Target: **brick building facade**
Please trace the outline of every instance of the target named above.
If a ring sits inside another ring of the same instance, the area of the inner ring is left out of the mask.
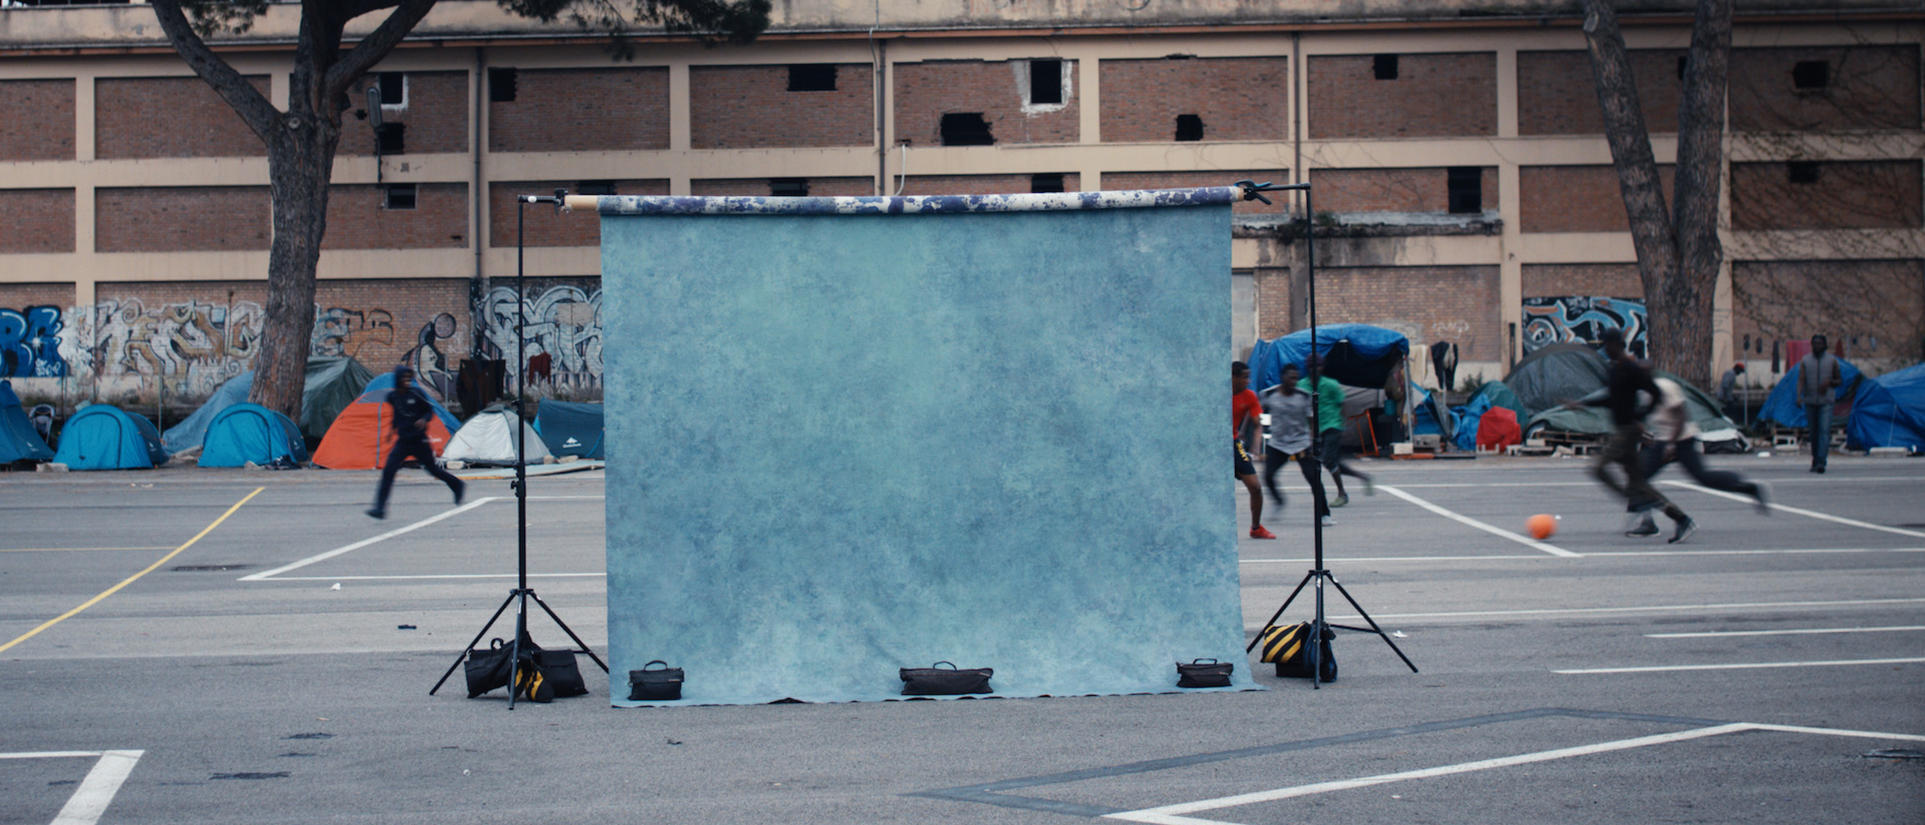
[[[531,312],[530,355],[546,355],[539,390],[593,395],[599,387],[599,228],[594,218],[514,204],[519,193],[868,196],[1219,186],[1241,179],[1312,182],[1318,223],[1341,239],[1319,253],[1318,319],[1387,324],[1421,341],[1458,342],[1465,376],[1495,377],[1541,341],[1572,334],[1560,312],[1599,299],[1636,304],[1642,293],[1581,36],[1561,9],[1509,20],[1296,20],[1287,3],[1254,3],[1227,20],[1208,3],[1177,3],[1178,25],[1101,21],[1108,28],[1070,29],[1023,9],[963,21],[905,5],[874,19],[838,21],[833,3],[786,3],[758,44],[710,48],[676,39],[645,42],[632,63],[511,17],[484,35],[428,21],[368,79],[345,115],[316,301],[315,352],[353,355],[377,370],[406,359],[441,383],[468,357],[509,352],[516,304]],[[0,30],[0,270],[0,313],[37,318],[43,347],[7,340],[17,385],[66,400],[188,397],[248,365],[258,335],[271,219],[261,142],[161,41],[131,32],[146,8],[34,9],[102,33],[91,45],[46,44],[26,25]],[[1925,355],[1925,171],[1920,164],[1920,33],[1915,12],[1822,23],[1747,18],[1742,5],[1731,58],[1726,271],[1720,273],[1714,371],[1810,332],[1829,332],[1850,355],[1907,364]],[[1301,261],[1288,236],[1297,201],[1234,207],[1235,353],[1305,323]],[[1686,27],[1671,17],[1626,21],[1632,64],[1669,193]],[[286,94],[286,54],[246,42],[227,55],[270,101]],[[516,212],[525,217],[529,295],[502,291],[516,267]],[[1809,285],[1835,276],[1856,286],[1837,297]],[[271,44],[277,24],[270,14],[257,34]]]

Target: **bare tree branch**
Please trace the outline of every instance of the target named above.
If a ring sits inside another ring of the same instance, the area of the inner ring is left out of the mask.
[[[435,5],[436,0],[400,0],[394,4],[394,10],[378,28],[326,70],[317,97],[323,101],[333,100],[347,93],[348,87],[375,65],[398,45]]]
[[[177,51],[194,71],[213,88],[263,141],[271,143],[282,113],[243,76],[213,52],[186,19],[179,0],[153,0],[150,4],[154,9],[160,25]]]

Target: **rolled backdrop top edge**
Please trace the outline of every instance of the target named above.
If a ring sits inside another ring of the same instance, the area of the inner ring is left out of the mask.
[[[573,211],[593,211],[603,215],[663,216],[668,215],[758,215],[762,216],[940,214],[1054,211],[1205,206],[1232,204],[1242,198],[1240,187],[1223,186],[1173,189],[975,195],[826,197],[567,195],[566,206]]]

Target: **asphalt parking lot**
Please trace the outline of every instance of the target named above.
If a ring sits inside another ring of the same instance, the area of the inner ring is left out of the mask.
[[[1924,811],[1925,691],[1925,461],[1835,457],[1827,475],[1806,474],[1801,456],[1714,458],[1773,486],[1774,512],[1691,486],[1673,470],[1664,489],[1702,525],[1685,544],[1621,536],[1623,517],[1573,459],[1366,463],[1379,485],[1368,498],[1356,486],[1325,537],[1327,567],[1421,670],[1413,674],[1377,636],[1345,632],[1335,644],[1342,677],[1321,689],[1256,670],[1266,690],[1230,693],[616,710],[608,706],[607,679],[583,657],[592,695],[542,706],[464,697],[458,672],[436,696],[427,692],[515,585],[515,503],[505,480],[480,480],[457,509],[436,482],[405,474],[387,522],[364,517],[373,473],[193,470],[78,474],[0,473],[0,810],[0,823],[459,823],[588,822],[1373,823],[1921,822]],[[530,480],[530,586],[593,647],[605,644],[602,473],[585,471]],[[1310,568],[1309,496],[1301,489],[1264,519],[1280,540],[1239,540],[1245,629],[1255,633]],[[1561,515],[1559,533],[1542,542],[1519,534],[1531,513]],[[1359,624],[1357,611],[1332,587],[1325,594],[1332,621]],[[565,637],[535,613],[534,638],[556,648]],[[1308,594],[1284,618],[1307,618]]]

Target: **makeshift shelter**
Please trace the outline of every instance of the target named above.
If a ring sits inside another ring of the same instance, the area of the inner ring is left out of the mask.
[[[1880,376],[1864,383],[1868,385],[1856,399],[1846,425],[1847,443],[1854,448],[1897,447],[1906,449],[1915,454],[1925,451],[1925,364],[1920,364]]]
[[[1479,420],[1476,436],[1476,445],[1480,450],[1497,451],[1522,442],[1522,435],[1515,412],[1503,406],[1493,406],[1484,413]]]
[[[392,373],[384,373],[370,381],[363,392],[336,417],[314,451],[312,463],[319,467],[331,469],[373,469],[382,467],[394,441],[392,413],[385,399],[393,387]],[[450,440],[450,433],[459,426],[458,421],[439,404],[429,389],[417,387],[428,399],[435,413],[429,420],[428,436],[433,448],[438,456]]]
[[[1393,330],[1365,324],[1330,324],[1316,327],[1317,350],[1323,357],[1323,370],[1326,375],[1348,386],[1380,389],[1388,386],[1393,371],[1408,355],[1410,346],[1406,336]],[[1305,362],[1310,352],[1310,330],[1301,330],[1270,341],[1259,340],[1253,348],[1249,363],[1252,387],[1269,387],[1279,382],[1283,364],[1293,364],[1306,375]]]
[[[576,456],[597,460],[603,459],[604,411],[602,404],[566,402],[545,399],[540,404],[533,426],[551,453],[557,456]]]
[[[1602,355],[1587,345],[1570,343],[1551,345],[1538,350],[1518,362],[1504,379],[1504,384],[1515,394],[1520,406],[1515,408],[1521,420],[1531,418],[1568,400],[1579,398],[1605,385],[1608,373],[1608,364]]]
[[[106,470],[151,468],[165,463],[169,456],[162,447],[159,433],[148,418],[136,413],[129,413],[111,405],[95,404],[82,409],[66,421],[54,460],[73,470]]]
[[[1467,452],[1475,449],[1483,416],[1494,408],[1504,408],[1513,413],[1518,421],[1525,417],[1523,407],[1516,394],[1503,381],[1487,381],[1469,402],[1451,410],[1452,424],[1452,445]]]
[[[1667,378],[1677,383],[1683,391],[1690,420],[1699,430],[1698,438],[1706,452],[1738,452],[1749,448],[1748,442],[1735,424],[1724,415],[1720,404],[1704,391],[1672,373],[1654,370],[1652,376]],[[1554,406],[1531,416],[1522,428],[1527,438],[1542,430],[1602,436],[1613,432],[1609,411],[1602,407],[1586,406],[1570,409]],[[1587,388],[1575,385],[1566,388],[1577,392],[1567,398],[1577,399],[1606,388],[1606,381],[1601,377],[1596,384]]]
[[[1456,422],[1444,402],[1441,392],[1433,393],[1412,382],[1409,391],[1414,400],[1411,431],[1413,435],[1437,435],[1447,441],[1452,439]]]
[[[1794,363],[1774,387],[1757,413],[1756,420],[1773,422],[1782,427],[1807,428],[1808,424],[1804,408],[1798,401],[1797,384],[1802,365]],[[1835,403],[1851,401],[1855,404],[1861,394],[1870,390],[1869,383],[1858,368],[1843,358],[1837,358],[1842,383],[1835,391]]]
[[[284,414],[257,404],[243,402],[226,407],[208,426],[198,464],[202,467],[239,467],[247,464],[297,466],[307,460],[308,452],[298,426]]]
[[[305,373],[299,429],[305,440],[319,441],[340,412],[355,399],[375,376],[352,357],[315,356],[308,359]],[[249,369],[224,382],[193,414],[162,433],[162,443],[171,455],[202,445],[209,426],[216,416],[232,406],[247,401],[255,372]]]
[[[551,454],[539,433],[518,417],[512,408],[496,406],[487,408],[470,419],[454,434],[441,454],[445,461],[461,460],[469,463],[513,466],[518,463],[541,463],[550,458]],[[518,439],[525,442],[525,453],[517,453]],[[525,456],[521,461],[517,461],[518,454]]]
[[[52,459],[54,454],[42,439],[25,412],[9,381],[0,380],[0,465],[19,461],[44,461]]]

